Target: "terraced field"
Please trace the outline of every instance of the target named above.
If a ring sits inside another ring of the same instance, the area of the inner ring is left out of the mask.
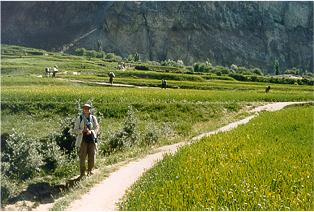
[[[100,120],[102,131],[100,138],[98,161],[97,166],[114,163],[143,154],[150,149],[163,145],[186,140],[199,133],[214,129],[246,115],[246,107],[268,102],[289,101],[310,101],[314,99],[313,93],[314,87],[309,85],[285,84],[271,84],[272,90],[266,94],[264,90],[269,83],[241,82],[225,75],[220,76],[208,73],[197,73],[191,72],[191,66],[172,67],[152,65],[150,61],[130,63],[130,68],[125,71],[118,70],[118,61],[113,61],[97,58],[90,58],[15,46],[1,45],[1,139],[9,139],[20,138],[26,143],[51,142],[60,145],[60,138],[72,140],[69,131],[72,121],[77,115],[82,104],[89,101],[93,104],[95,114]],[[9,180],[1,185],[10,191],[2,199],[2,204],[9,198],[16,196],[33,183],[44,182],[57,185],[78,173],[76,157],[67,155],[66,162],[47,171],[42,167],[36,167],[35,174],[29,179],[15,179],[5,176]],[[126,146],[118,151],[108,152],[108,146],[111,140],[125,124],[130,106],[135,109],[133,120],[136,124],[134,130],[137,140],[130,146]],[[116,73],[115,83],[136,85],[132,88],[97,85],[95,82],[106,82],[109,70]],[[56,78],[47,78],[43,76],[45,67],[58,65],[59,71]],[[55,145],[45,156],[49,159],[66,154]],[[167,79],[169,89],[158,89],[163,78]],[[150,70],[139,70],[134,67],[139,66],[148,66]],[[79,83],[69,80],[79,80],[86,83]],[[135,86],[145,86],[140,88]]]
[[[214,135],[181,150],[175,155],[168,156],[145,174],[130,190],[121,204],[120,209],[125,210],[259,210],[313,210],[313,154],[313,106],[297,106],[273,113],[265,113],[249,123],[231,132]]]

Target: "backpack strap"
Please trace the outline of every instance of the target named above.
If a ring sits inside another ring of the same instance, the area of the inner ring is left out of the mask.
[[[82,122],[83,118],[82,114],[80,114],[80,124]],[[92,120],[95,122],[93,123],[96,123],[95,118],[91,113]]]

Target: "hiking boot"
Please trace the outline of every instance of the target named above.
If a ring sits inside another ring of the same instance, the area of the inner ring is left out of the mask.
[[[85,173],[86,172],[80,174],[79,179],[84,178],[86,176]]]
[[[88,171],[87,175],[90,176],[94,174],[92,171]]]

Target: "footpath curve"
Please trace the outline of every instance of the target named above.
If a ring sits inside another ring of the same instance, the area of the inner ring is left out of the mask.
[[[257,107],[248,112],[256,113],[241,120],[236,121],[218,129],[192,138],[190,142],[183,142],[171,145],[164,146],[157,149],[157,153],[151,154],[145,157],[129,163],[123,166],[116,171],[112,173],[104,180],[99,184],[95,185],[91,190],[76,200],[72,202],[70,206],[65,210],[69,211],[94,211],[92,210],[112,211],[117,210],[116,205],[123,196],[129,187],[136,182],[136,181],[146,170],[150,168],[158,161],[162,159],[165,153],[175,153],[179,147],[190,144],[210,135],[223,132],[229,131],[242,124],[245,124],[258,115],[258,112],[265,111],[275,111],[280,110],[289,105],[296,104],[303,104],[308,102],[280,102],[276,103],[272,103],[262,106]]]

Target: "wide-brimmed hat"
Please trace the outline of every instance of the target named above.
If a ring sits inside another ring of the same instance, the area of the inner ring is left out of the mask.
[[[91,105],[86,103],[86,104],[83,105],[83,107],[86,107],[91,108]]]

